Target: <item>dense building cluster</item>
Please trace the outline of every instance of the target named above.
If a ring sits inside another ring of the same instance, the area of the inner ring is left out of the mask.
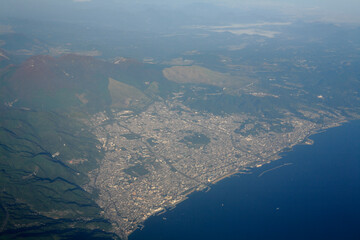
[[[104,210],[104,216],[112,222],[118,234],[126,236],[138,228],[149,216],[162,212],[184,200],[191,192],[204,189],[225,177],[257,167],[279,158],[279,153],[295,145],[306,141],[307,137],[319,130],[337,125],[346,120],[339,114],[328,112],[322,112],[321,116],[325,119],[321,124],[311,121],[311,116],[317,118],[318,113],[309,111],[303,113],[308,118],[299,118],[290,113],[283,119],[278,119],[281,126],[291,126],[284,129],[273,130],[270,123],[265,120],[244,114],[235,114],[220,116],[209,113],[192,111],[175,98],[162,102],[155,102],[142,113],[136,114],[131,111],[122,111],[102,112],[93,116],[90,125],[101,144],[97,147],[105,151],[105,158],[101,160],[100,168],[90,173],[91,182],[86,187],[89,191],[98,190],[99,194],[97,202]],[[254,126],[253,122],[260,123],[262,127]]]

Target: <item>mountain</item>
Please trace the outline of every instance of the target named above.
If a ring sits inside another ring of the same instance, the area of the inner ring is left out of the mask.
[[[168,81],[162,77],[161,70],[153,67],[144,66],[143,64],[129,61],[115,64],[96,59],[91,57],[69,54],[56,58],[45,55],[34,56],[29,58],[19,66],[14,66],[3,70],[0,76],[2,86],[0,100],[6,104],[11,106],[56,111],[72,111],[77,110],[94,112],[99,111],[111,105],[112,100],[109,90],[109,78],[123,82],[123,88],[127,85],[139,89],[139,93],[144,90],[150,97],[155,97],[155,94],[159,92],[156,88],[154,82],[162,83],[162,88],[166,87]],[[142,97],[147,103],[149,99]]]
[[[0,201],[0,219],[2,236],[13,238],[28,236],[40,237],[59,236],[67,239],[79,235],[104,239],[117,237],[111,233],[111,224],[100,216],[101,210],[95,202],[96,192],[91,195],[81,187],[88,182],[88,172],[98,167],[99,161],[103,156],[100,144],[84,122],[95,112],[102,111],[110,107],[120,109],[142,109],[154,99],[159,97],[159,82],[167,82],[161,75],[161,70],[132,61],[125,61],[115,64],[93,58],[71,54],[56,58],[44,55],[31,57],[19,65],[9,65],[9,58],[5,51],[0,51],[0,62],[3,66],[0,71],[0,179],[1,184]]]
[[[68,109],[72,107],[84,106],[90,109],[94,109],[103,107],[110,102],[110,96],[106,93],[107,87],[107,77],[103,72],[98,70],[103,66],[102,61],[97,61],[89,57],[85,57],[73,55],[68,55],[58,58],[44,56],[35,56],[30,58],[18,67],[10,69],[7,73],[2,75],[2,81],[5,87],[2,90],[3,101],[11,102],[16,101],[15,106],[48,110],[57,109]]]

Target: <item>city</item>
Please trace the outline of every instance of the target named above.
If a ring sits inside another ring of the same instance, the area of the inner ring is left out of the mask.
[[[177,100],[176,96],[169,100],[155,102],[143,112],[138,114],[128,110],[124,111],[101,112],[93,116],[89,125],[101,144],[96,147],[105,152],[105,157],[101,161],[100,167],[90,173],[90,183],[84,188],[90,192],[96,190],[100,193],[96,201],[103,210],[103,215],[113,223],[113,227],[119,235],[126,237],[139,227],[149,217],[163,212],[186,199],[188,195],[194,191],[203,190],[222,179],[237,173],[245,172],[280,158],[279,153],[300,143],[311,144],[308,136],[326,128],[334,127],[345,121],[344,117],[333,112],[321,111],[321,117],[325,120],[321,124],[293,116],[290,112],[285,119],[279,119],[280,124],[287,127],[279,130],[271,125],[275,123],[244,114],[236,114],[220,116],[208,113],[192,111]],[[320,117],[319,112],[302,111],[303,116],[316,119]],[[255,122],[261,124],[263,131],[259,131],[259,126],[254,126]]]

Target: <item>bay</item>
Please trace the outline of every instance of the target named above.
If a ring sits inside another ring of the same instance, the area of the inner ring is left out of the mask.
[[[161,215],[152,217],[146,221],[143,230],[138,230],[129,236],[129,240],[194,239],[277,239],[356,239],[360,239],[360,121],[354,121],[339,127],[330,129],[311,137],[315,142],[312,146],[303,145],[297,146],[291,151],[283,154],[283,158],[260,168],[253,170],[251,174],[241,174],[224,180],[216,184],[207,192],[197,192],[190,195],[189,199],[179,204],[176,208]]]

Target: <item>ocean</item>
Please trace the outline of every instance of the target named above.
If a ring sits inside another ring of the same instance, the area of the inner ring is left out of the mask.
[[[282,158],[260,168],[253,169],[251,174],[240,174],[224,180],[212,186],[211,190],[207,192],[196,192],[190,195],[188,200],[184,201],[174,209],[159,216],[153,216],[146,221],[142,230],[137,230],[130,236],[128,240],[165,240],[220,239],[225,240],[242,239],[246,240],[265,239],[293,239],[305,239],[328,240],[333,239],[360,240],[360,121],[354,121],[339,127],[330,129],[311,137],[315,142],[313,146],[303,145],[295,146],[293,150],[282,154]]]

